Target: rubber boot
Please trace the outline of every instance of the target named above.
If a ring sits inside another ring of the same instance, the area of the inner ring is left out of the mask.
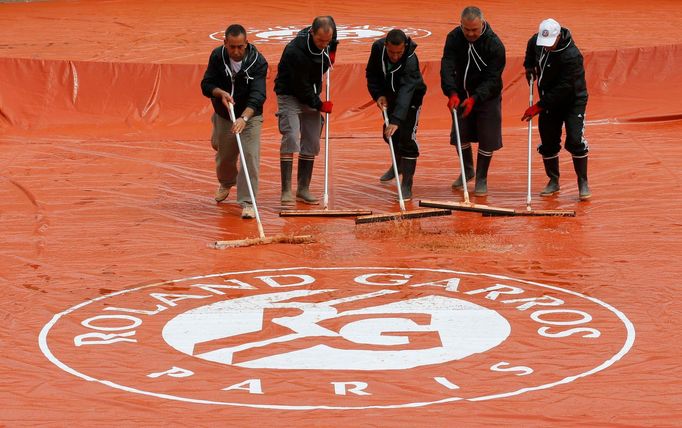
[[[388,182],[394,179],[395,177],[393,166],[391,165],[385,173],[380,177],[380,181],[383,182]],[[401,156],[397,155],[396,155],[396,162],[398,169],[399,174],[402,174],[401,165]]]
[[[417,158],[409,158],[403,157],[401,161],[402,171],[401,191],[404,201],[410,201],[412,198],[412,192],[413,178],[416,168]]]
[[[296,195],[296,200],[312,205],[316,205],[319,204],[319,200],[310,194],[309,189],[313,171],[314,161],[314,156],[299,155],[298,162],[298,185]]]
[[[294,205],[295,201],[291,189],[292,172],[293,162],[293,155],[287,156],[285,155],[280,157],[281,181],[281,205]]]
[[[471,181],[475,175],[472,150],[471,146],[462,149],[462,155],[465,171],[467,182]],[[452,183],[452,189],[463,189],[463,184],[462,175],[460,174],[458,178]]]
[[[591,193],[588,185],[587,168],[588,163],[588,159],[587,155],[580,157],[573,157],[574,170],[576,171],[579,193],[579,200],[586,200],[591,197]]]
[[[479,150],[477,157],[476,174],[476,179],[474,193],[475,196],[486,196],[488,191],[487,186],[487,176],[492,157],[492,152],[487,152],[484,154]]]
[[[560,175],[559,170],[559,159],[558,155],[553,156],[555,157],[547,158],[543,157],[543,161],[546,174],[549,178],[549,181],[544,189],[540,192],[540,196],[550,196],[560,191],[559,179]]]

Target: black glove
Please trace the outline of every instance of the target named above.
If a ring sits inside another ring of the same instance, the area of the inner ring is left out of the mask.
[[[528,85],[530,81],[532,77],[533,81],[537,81],[538,73],[536,66],[531,68],[526,68],[525,70],[525,74]]]

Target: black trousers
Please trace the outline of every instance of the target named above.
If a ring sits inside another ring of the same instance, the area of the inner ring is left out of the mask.
[[[550,109],[546,109],[541,112],[539,116],[538,125],[541,141],[541,143],[538,147],[538,152],[544,157],[552,157],[559,153],[561,149],[562,129],[565,124],[566,134],[564,148],[574,156],[583,156],[589,152],[588,143],[584,136],[586,103],[572,106],[564,110]]]
[[[407,116],[401,123],[395,132],[392,137],[393,146],[396,156],[402,157],[415,158],[419,158],[419,149],[416,137],[419,116],[421,109],[421,105],[416,106],[410,106]],[[387,111],[389,117],[393,110],[389,104],[389,108]],[[388,139],[384,137],[384,141],[388,143]]]

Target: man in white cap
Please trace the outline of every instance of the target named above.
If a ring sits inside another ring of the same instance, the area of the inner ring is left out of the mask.
[[[539,130],[541,141],[538,151],[542,155],[545,169],[549,182],[540,195],[549,196],[559,192],[559,154],[561,147],[562,125],[566,130],[565,149],[571,153],[577,177],[580,201],[591,198],[587,177],[588,143],[584,136],[585,114],[588,96],[582,55],[575,43],[569,30],[560,26],[556,20],[550,18],[541,22],[537,33],[530,38],[527,45],[524,63],[527,81],[537,83],[540,100],[525,111],[522,120],[527,121],[539,113]]]

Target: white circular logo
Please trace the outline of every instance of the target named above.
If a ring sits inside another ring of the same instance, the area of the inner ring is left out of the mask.
[[[163,329],[163,339],[173,348],[188,355],[214,362],[252,368],[324,370],[400,370],[457,360],[495,347],[508,336],[510,329],[508,322],[496,312],[462,300],[439,296],[428,296],[382,304],[341,312],[334,308],[345,302],[370,300],[394,294],[386,290],[379,295],[374,293],[350,295],[340,299],[326,298],[336,290],[301,290],[270,293],[232,299],[200,307],[186,312],[170,320]],[[409,349],[409,334],[392,336],[384,334],[392,331],[419,332],[414,335],[430,340],[433,346],[429,348]],[[262,339],[263,325],[275,325],[283,335]],[[323,339],[316,346],[309,346],[311,337]],[[248,334],[259,339],[248,343],[243,343]],[[349,320],[338,331],[332,325]],[[292,348],[297,342],[305,344],[300,349]],[[474,341],[466,340],[473,334],[480,339]],[[420,324],[418,319],[428,320],[427,324]]]
[[[594,298],[554,286],[494,275],[437,269],[358,267],[330,268],[307,267],[223,273],[169,281],[117,292],[86,301],[55,315],[40,333],[40,347],[51,362],[73,375],[128,392],[196,403],[287,409],[350,409],[411,407],[464,400],[477,401],[506,397],[567,383],[605,369],[625,355],[634,342],[634,328],[622,312]]]
[[[353,43],[362,43],[371,42],[385,36],[387,32],[395,27],[360,25],[337,25],[337,36],[338,40]],[[292,40],[305,25],[300,26],[278,26],[263,28],[246,28],[250,41],[257,44],[270,43],[278,43],[285,44]],[[402,28],[406,35],[414,39],[427,37],[431,35],[430,31],[422,29],[409,28]],[[215,32],[208,36],[212,39],[218,41],[224,41],[224,30]]]

